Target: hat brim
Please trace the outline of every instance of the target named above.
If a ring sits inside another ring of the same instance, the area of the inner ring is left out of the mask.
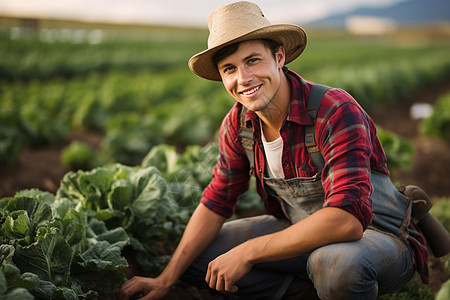
[[[306,46],[307,40],[306,34],[302,28],[298,26],[289,24],[276,24],[263,27],[231,40],[226,43],[205,50],[191,57],[188,64],[193,73],[205,79],[216,81],[221,81],[221,78],[213,59],[214,54],[221,49],[232,44],[249,40],[258,39],[271,39],[281,44],[285,48],[286,58],[285,65],[297,58],[302,53]]]

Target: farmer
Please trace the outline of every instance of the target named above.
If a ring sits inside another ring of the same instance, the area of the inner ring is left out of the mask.
[[[410,201],[391,184],[385,155],[377,135],[374,123],[355,100],[343,90],[316,85],[284,67],[297,58],[306,46],[306,33],[296,25],[271,25],[258,6],[249,2],[238,2],[215,9],[208,18],[209,32],[208,49],[192,57],[188,64],[193,73],[208,80],[220,81],[236,102],[224,119],[219,136],[220,158],[213,172],[213,178],[202,197],[169,264],[157,278],[133,277],[122,286],[122,293],[127,297],[138,294],[145,299],[157,299],[163,297],[178,278],[219,291],[253,299],[374,299],[380,294],[396,290],[408,282],[416,270],[426,284],[428,280],[427,251],[424,238],[410,221]],[[238,197],[247,190],[251,175],[256,176],[257,190],[270,214],[224,222],[233,214]]]

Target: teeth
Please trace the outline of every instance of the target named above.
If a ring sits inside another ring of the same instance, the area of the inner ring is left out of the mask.
[[[257,91],[260,87],[261,86],[258,86],[254,88],[253,89],[248,91],[242,92],[242,94],[247,95],[251,94]]]

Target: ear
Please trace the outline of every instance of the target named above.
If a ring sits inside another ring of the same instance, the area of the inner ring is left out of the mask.
[[[280,69],[284,67],[285,61],[286,59],[285,54],[285,50],[283,46],[280,46],[276,53],[275,54],[276,61]]]

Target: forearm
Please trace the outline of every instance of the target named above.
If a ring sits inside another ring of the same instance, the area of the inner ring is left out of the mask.
[[[163,279],[168,286],[174,284],[176,280],[180,277],[192,262],[212,241],[217,235],[226,219],[222,216],[218,215],[207,208],[201,203],[194,212],[187,226],[180,242],[165,270],[161,273],[160,278]]]
[[[248,260],[253,265],[256,263],[281,260],[301,255],[309,252],[319,247],[329,244],[339,242],[348,242],[361,239],[363,231],[361,223],[351,214],[341,209],[331,207],[322,209],[303,220],[289,227],[282,231],[250,240],[241,245]]]

